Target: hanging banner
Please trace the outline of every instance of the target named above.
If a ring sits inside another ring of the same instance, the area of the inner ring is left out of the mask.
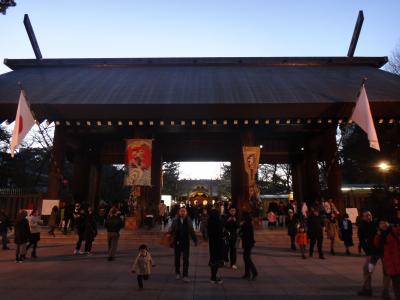
[[[248,176],[248,185],[250,186],[254,186],[256,181],[256,177],[259,163],[260,155],[260,148],[258,147],[252,147],[244,146],[243,149],[244,160],[244,164],[245,170]]]
[[[151,173],[152,151],[152,140],[148,139],[131,139],[127,141],[125,156],[126,158],[126,170],[125,185],[130,186],[151,186]]]
[[[253,147],[243,146],[244,165],[245,171],[247,174],[247,179],[248,197],[250,212],[255,216],[259,216],[260,198],[260,192],[259,188],[256,183],[256,180],[259,163],[260,157],[260,147]]]

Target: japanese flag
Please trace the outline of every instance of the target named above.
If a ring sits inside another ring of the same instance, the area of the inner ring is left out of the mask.
[[[351,118],[367,135],[369,141],[370,147],[379,151],[380,151],[380,147],[373,120],[371,112],[367,95],[364,84],[363,84],[361,88],[359,96],[357,100],[356,105]]]
[[[33,115],[28,105],[25,97],[23,92],[21,91],[20,95],[19,100],[15,122],[10,148],[12,158],[14,155],[15,149],[20,145],[27,134],[35,123]]]

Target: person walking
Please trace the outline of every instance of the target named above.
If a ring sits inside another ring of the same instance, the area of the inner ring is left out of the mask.
[[[97,235],[97,226],[95,218],[93,213],[93,209],[89,206],[87,216],[85,220],[84,234],[83,232],[85,243],[85,249],[84,251],[87,256],[91,256],[92,254],[92,244],[94,240]]]
[[[74,231],[76,233],[78,232],[79,222],[80,214],[82,210],[81,208],[81,204],[77,202],[75,205],[74,209],[72,211],[72,215],[71,220],[72,222],[71,227]]]
[[[208,212],[207,208],[203,208],[202,211],[201,216],[200,227],[200,231],[202,235],[204,241],[207,241],[208,239],[207,225],[208,219]]]
[[[224,247],[223,232],[223,228],[221,220],[219,213],[216,209],[211,209],[208,221],[207,228],[209,239],[209,264],[211,271],[211,283],[222,284],[223,282],[221,278],[217,277],[218,269],[224,265],[223,252]]]
[[[331,214],[335,214],[335,215],[339,214],[339,212],[334,203],[332,198],[329,198],[327,201],[323,202],[323,207],[327,217],[328,217],[328,219]]]
[[[74,213],[74,218],[75,230],[78,235],[78,240],[74,251],[74,255],[83,254],[85,253],[80,250],[81,248],[82,242],[83,242],[85,238],[85,234],[86,216],[87,218],[85,209],[81,208],[80,208],[79,212]]]
[[[236,246],[238,238],[238,233],[240,226],[239,219],[238,221],[237,215],[237,211],[235,207],[231,206],[229,209],[227,218],[225,222],[225,228],[228,235],[227,237],[228,241],[228,251],[230,266],[233,270],[237,270],[236,259],[237,261],[237,251]]]
[[[159,222],[161,226],[165,227],[167,224],[167,219],[166,215],[167,211],[167,207],[164,202],[164,200],[161,200],[158,207],[159,217]]]
[[[39,243],[40,237],[40,225],[43,225],[43,222],[39,214],[37,209],[33,209],[28,219],[30,229],[29,242],[26,248],[27,252],[32,246],[31,258],[37,258],[36,252],[38,241]]]
[[[286,221],[288,232],[288,236],[290,237],[291,249],[291,250],[296,251],[295,239],[296,237],[298,224],[299,224],[297,217],[291,209],[289,209],[288,214],[287,221]]]
[[[8,231],[12,229],[10,218],[9,218],[4,209],[1,209],[0,212],[0,232],[2,240],[2,248],[3,250],[7,250],[11,249],[8,247]]]
[[[200,205],[198,204],[196,204],[194,208],[195,208],[194,221],[195,226],[196,230],[199,230],[200,226],[201,219],[201,215],[202,209]]]
[[[170,233],[172,237],[174,250],[176,279],[181,279],[180,264],[181,254],[183,257],[183,276],[182,280],[187,283],[191,281],[188,276],[189,263],[190,247],[190,239],[192,239],[196,247],[197,245],[197,238],[193,226],[192,220],[188,217],[186,208],[180,208],[178,215],[173,221],[171,226]]]
[[[48,233],[54,237],[55,237],[55,233],[54,232],[57,227],[57,223],[59,212],[59,210],[57,206],[53,206],[49,219],[48,223],[49,229]]]
[[[16,245],[16,261],[17,263],[21,263],[25,260],[26,256],[26,245],[28,241],[30,234],[30,230],[29,223],[27,219],[27,214],[26,210],[21,209],[23,210],[20,210],[17,216],[16,221],[14,228],[14,242]]]
[[[296,242],[300,249],[301,253],[303,259],[306,259],[305,252],[306,254],[306,247],[308,244],[308,238],[304,225],[301,225],[298,230],[296,237]]]
[[[241,277],[244,279],[248,279],[255,280],[258,275],[256,268],[251,258],[251,251],[255,244],[254,235],[254,231],[252,223],[252,219],[249,213],[243,213],[243,222],[240,228],[240,236],[242,240],[243,255],[243,259],[245,264],[245,274]]]
[[[308,207],[306,202],[302,202],[300,212],[300,218],[303,224],[305,224],[307,221],[309,210],[308,212]]]
[[[276,228],[277,217],[275,213],[273,212],[275,211],[270,210],[267,214],[268,224],[268,228],[272,230],[275,228]]]
[[[372,282],[372,275],[376,265],[380,258],[380,254],[377,248],[375,247],[374,242],[375,235],[377,234],[377,223],[373,219],[371,211],[366,211],[362,213],[362,218],[359,223],[358,234],[360,245],[366,256],[363,267],[363,282],[362,289],[358,293],[359,296],[371,296],[373,295],[371,280]],[[383,263],[382,262],[383,272],[383,290],[382,295],[387,294],[390,286],[390,278],[387,274]]]
[[[340,237],[343,242],[346,249],[346,254],[349,255],[351,254],[349,248],[353,246],[354,246],[353,239],[353,232],[352,223],[350,219],[349,220],[349,216],[346,212],[343,219],[340,223],[339,229]]]
[[[106,221],[105,226],[107,230],[108,252],[108,261],[113,261],[115,258],[116,251],[118,246],[118,242],[120,234],[119,232],[123,226],[123,223],[116,208],[112,208],[110,211],[110,215]]]
[[[74,206],[71,204],[69,204],[65,206],[64,215],[64,221],[63,234],[66,235],[68,234],[68,230],[72,227],[73,229],[73,218]]]
[[[278,217],[278,225],[281,227],[285,228],[286,226],[286,213],[285,206],[283,202],[284,201],[280,201],[278,205],[277,213]]]
[[[328,220],[326,222],[326,230],[327,238],[330,242],[330,251],[331,255],[335,255],[336,254],[334,248],[336,236],[338,235],[338,228],[336,216],[335,214],[331,213],[329,216]]]
[[[322,217],[320,215],[319,209],[315,208],[314,208],[310,217],[308,218],[307,222],[308,236],[310,240],[309,256],[313,258],[313,256],[314,249],[316,242],[320,260],[325,258],[322,249],[323,239],[323,235],[324,221]]]
[[[143,280],[148,280],[151,273],[151,268],[155,265],[151,255],[146,245],[142,244],[139,248],[139,253],[136,258],[132,267],[131,272],[135,274],[136,272],[139,289],[143,289]]]
[[[400,298],[400,227],[390,226],[386,220],[381,220],[379,223],[377,233],[374,238],[374,246],[382,251],[383,255],[383,261],[384,269],[387,275],[391,277],[392,285],[396,299],[399,300]],[[384,299],[390,299],[389,290],[384,290],[382,295]]]

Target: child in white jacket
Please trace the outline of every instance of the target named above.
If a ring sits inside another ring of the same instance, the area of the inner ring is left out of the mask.
[[[131,272],[137,274],[137,282],[138,280],[139,289],[143,289],[143,280],[148,280],[149,276],[151,273],[151,268],[155,265],[150,254],[146,245],[142,244],[139,248],[139,253],[135,260],[135,261],[132,267]]]

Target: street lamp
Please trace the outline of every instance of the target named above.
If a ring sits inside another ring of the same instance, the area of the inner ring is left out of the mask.
[[[380,170],[382,172],[384,181],[384,187],[387,191],[388,188],[387,183],[387,174],[389,171],[391,167],[387,162],[383,161],[378,164],[379,171]]]
[[[386,162],[383,161],[378,164],[378,168],[379,168],[381,172],[386,173],[390,170],[390,165]]]

